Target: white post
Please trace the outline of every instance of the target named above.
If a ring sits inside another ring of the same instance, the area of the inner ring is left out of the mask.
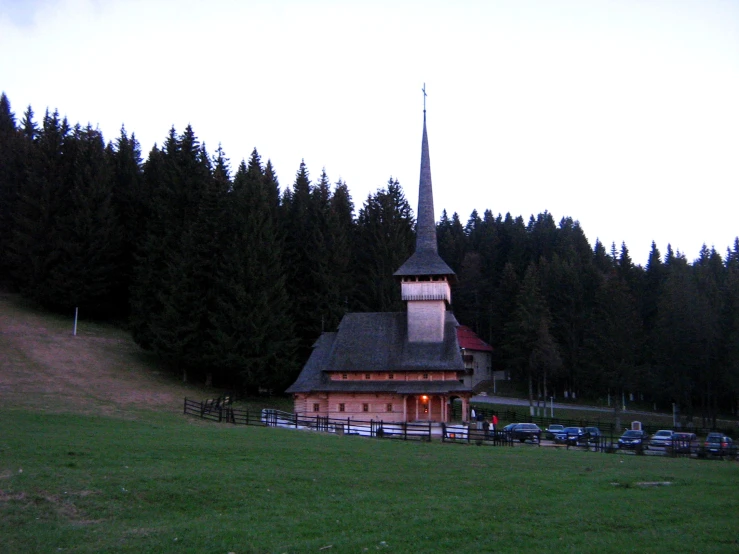
[[[622,392],[622,410],[625,411],[626,411],[625,400],[625,395],[623,391]]]
[[[554,416],[553,406],[553,402],[554,396],[550,397],[550,417],[553,418]]]
[[[78,311],[78,307],[76,307],[75,310],[74,324],[73,331],[73,336],[76,336],[77,331]]]

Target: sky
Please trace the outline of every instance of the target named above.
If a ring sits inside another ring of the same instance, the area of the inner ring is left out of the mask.
[[[664,256],[668,243],[692,262],[704,243],[723,255],[739,234],[739,4],[738,0],[451,1],[127,0],[0,0],[0,85],[18,118],[30,104],[40,120],[46,109],[57,110],[71,122],[100,128],[107,141],[117,139],[122,125],[140,141],[144,158],[155,144],[162,144],[172,126],[180,133],[189,124],[211,154],[221,145],[234,168],[256,148],[264,160],[271,159],[283,188],[291,185],[303,159],[315,181],[324,167],[332,183],[342,179],[350,189],[356,209],[391,177],[399,181],[415,212],[419,182],[424,83],[436,214],[457,212],[464,224],[473,210],[528,217],[548,210],[557,222],[565,215],[579,221],[591,245],[625,242],[634,261],[645,265],[653,240]]]

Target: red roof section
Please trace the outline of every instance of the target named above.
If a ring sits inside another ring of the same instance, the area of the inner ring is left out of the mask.
[[[493,348],[481,339],[467,326],[459,326],[457,329],[458,343],[459,341],[460,348],[468,350],[483,351],[493,352]]]

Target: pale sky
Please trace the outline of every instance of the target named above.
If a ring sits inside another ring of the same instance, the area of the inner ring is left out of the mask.
[[[264,160],[271,159],[283,188],[292,184],[302,158],[315,181],[324,166],[331,181],[346,180],[358,211],[368,194],[384,186],[391,175],[399,180],[415,212],[419,177],[423,100],[421,89],[426,82],[428,128],[437,221],[443,208],[466,221],[473,209],[525,217],[548,210],[558,222],[564,215],[579,220],[590,242],[626,243],[635,262],[645,264],[653,239],[664,256],[668,242],[692,261],[704,242],[724,255],[739,230],[739,1],[408,1],[46,0],[0,0],[0,89],[6,93],[19,120],[29,103],[40,121],[46,108],[56,108],[72,122],[97,126],[108,140],[116,139],[122,124],[140,140],[144,159],[155,142],[161,145],[173,124],[180,133],[189,122],[212,154],[220,142],[234,169],[256,147]]]

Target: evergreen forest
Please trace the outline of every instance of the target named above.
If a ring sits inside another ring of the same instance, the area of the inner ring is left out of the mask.
[[[91,126],[72,125],[55,110],[37,118],[30,106],[17,117],[4,93],[0,98],[0,285],[49,310],[115,323],[126,327],[140,346],[155,353],[184,378],[248,391],[285,389],[296,377],[320,332],[334,330],[346,311],[401,311],[400,287],[392,275],[415,249],[414,214],[397,179],[390,178],[356,207],[345,182],[332,182],[324,170],[315,178],[301,162],[289,187],[280,185],[272,164],[254,149],[248,159],[233,165],[221,149],[209,153],[191,128],[173,130],[144,157],[134,134],[122,128],[118,137],[108,142]],[[739,237],[724,255],[705,246],[692,262],[669,246],[662,254],[653,242],[646,267],[633,263],[627,245],[590,244],[577,221],[566,216],[557,223],[549,212],[524,217],[473,211],[466,221],[443,212],[437,226],[439,253],[459,277],[451,292],[457,319],[494,347],[494,369],[505,371],[535,397],[572,395],[588,399],[627,398],[663,409],[678,405],[682,414],[712,425],[720,414],[739,414]]]

